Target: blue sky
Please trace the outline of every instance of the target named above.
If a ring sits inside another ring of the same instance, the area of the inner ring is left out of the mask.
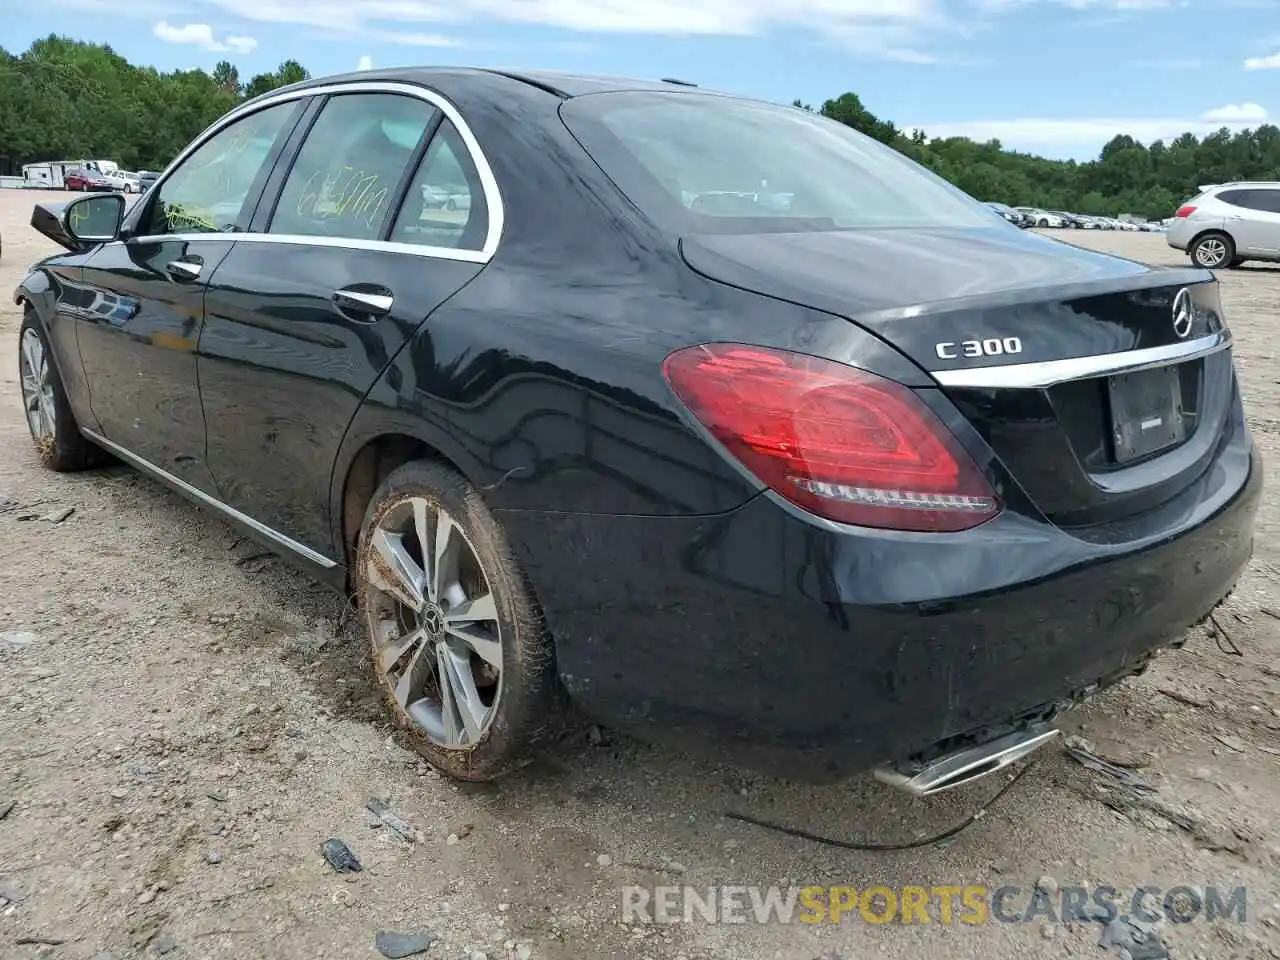
[[[16,52],[50,31],[110,44],[128,59],[166,69],[211,66],[221,58],[233,61],[245,79],[293,57],[317,75],[375,66],[427,63],[522,67],[683,79],[785,102],[797,97],[815,104],[851,89],[871,111],[904,127],[920,126],[931,135],[966,135],[1049,156],[1089,158],[1117,131],[1147,140],[1280,119],[1280,0],[44,0],[37,15],[2,19],[0,45]]]

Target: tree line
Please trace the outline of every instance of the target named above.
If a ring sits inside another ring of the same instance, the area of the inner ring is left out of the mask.
[[[133,65],[106,46],[49,35],[18,56],[0,48],[0,174],[20,172],[21,164],[49,159],[110,158],[126,169],[161,169],[202,129],[242,100],[311,76],[299,62],[287,59],[275,70],[243,81],[233,64],[223,61],[210,72],[198,69],[162,73],[151,67]],[[932,139],[922,130],[905,131],[869,112],[853,92],[823,102],[816,111],[894,147],[979,199],[1107,216],[1125,213],[1164,219],[1202,184],[1238,180],[1280,180],[1280,129],[1270,124],[1234,132],[1226,127],[1201,139],[1188,132],[1169,142],[1142,143],[1127,134],[1114,137],[1093,161],[1055,160],[1004,149],[998,140],[981,143],[965,138]],[[797,108],[815,109],[796,100]]]

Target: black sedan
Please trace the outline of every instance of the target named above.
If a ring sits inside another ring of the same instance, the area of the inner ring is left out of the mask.
[[[1263,472],[1245,421],[1217,284],[1208,270],[1151,268],[1008,228],[985,207],[889,148],[818,115],[678,84],[462,69],[402,69],[312,80],[247,101],[204,132],[126,214],[121,196],[96,196],[36,209],[32,223],[68,249],[36,265],[15,294],[25,310],[18,357],[30,431],[50,468],[66,471],[123,459],[214,511],[358,602],[387,705],[432,763],[458,778],[492,778],[582,715],[801,777],[866,770],[922,794],[995,770],[1053,736],[1051,717],[1074,700],[1137,670],[1215,608],[1249,561]]]

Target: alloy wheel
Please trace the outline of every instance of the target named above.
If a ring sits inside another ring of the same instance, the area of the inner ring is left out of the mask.
[[[421,496],[411,496],[386,509],[369,534],[365,575],[371,589],[368,614],[377,668],[400,710],[434,742],[447,748],[469,748],[480,742],[492,723],[498,707],[502,685],[503,647],[496,603],[477,553],[457,522],[443,507]]]
[[[56,427],[56,410],[53,385],[47,356],[42,342],[34,330],[26,328],[21,339],[19,363],[22,395],[28,424],[33,437],[38,441],[54,438]]]
[[[1196,252],[1196,259],[1201,266],[1210,268],[1220,266],[1226,258],[1227,254],[1226,246],[1221,239],[1209,238],[1200,243]]]

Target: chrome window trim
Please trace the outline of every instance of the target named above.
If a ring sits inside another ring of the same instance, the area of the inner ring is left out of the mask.
[[[95,443],[109,450],[139,469],[160,479],[202,503],[212,507],[226,516],[247,526],[271,540],[310,561],[328,569],[335,568],[338,564],[330,559],[213,497],[125,448],[90,430],[82,428],[81,432]]]
[[[387,241],[261,233],[209,233],[141,236],[129,239],[144,242],[162,239],[192,239],[233,238],[238,241],[296,243],[387,251],[435,258],[487,263],[497,251],[505,223],[505,210],[498,185],[489,162],[469,126],[453,104],[433,90],[403,82],[354,79],[341,82],[276,93],[234,109],[217,120],[185,147],[148,189],[148,195],[157,190],[187,157],[224,128],[263,109],[296,100],[341,93],[389,93],[415,97],[440,110],[454,126],[469,152],[480,180],[488,213],[488,226],[485,241],[480,250],[436,247]]]
[[[1232,338],[1226,331],[1219,331],[1197,339],[1163,346],[1076,358],[964,369],[930,371],[931,375],[942,387],[1006,389],[1038,389],[1073,380],[1130,372],[1203,357],[1230,347]]]
[[[217,241],[306,245],[387,252],[430,258],[485,264],[492,258],[481,251],[410,244],[398,242],[322,236],[210,231],[212,232],[134,236],[122,243],[156,243],[168,241],[196,242],[201,241]]]

